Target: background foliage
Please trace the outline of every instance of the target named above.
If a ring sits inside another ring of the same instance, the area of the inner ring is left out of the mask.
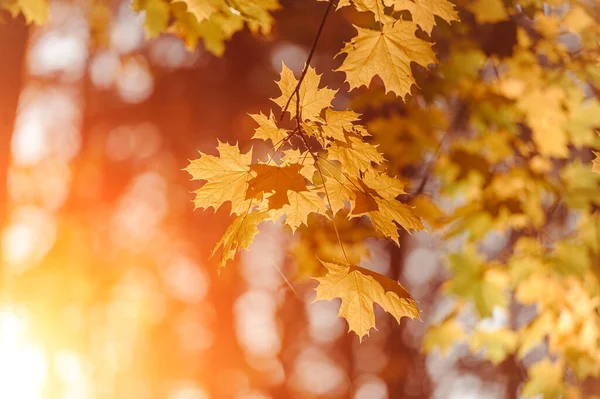
[[[0,322],[0,388],[6,397],[282,398],[301,397],[399,398],[406,397],[591,397],[599,394],[600,353],[598,175],[594,152],[599,150],[600,102],[600,3],[594,0],[548,1],[343,0],[338,3],[264,0],[142,0],[129,2],[0,1],[6,12],[0,35],[1,52],[12,55],[1,71],[1,165],[7,165],[3,246],[3,305]],[[195,208],[214,208],[216,212],[192,212],[188,192],[195,191]],[[27,28],[23,20],[42,25]]]

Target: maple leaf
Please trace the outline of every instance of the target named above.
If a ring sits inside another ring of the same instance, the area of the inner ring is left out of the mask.
[[[255,133],[252,138],[255,139],[260,139],[266,141],[271,140],[272,144],[275,145],[279,143],[288,137],[288,132],[284,129],[279,128],[276,123],[273,114],[271,110],[269,117],[261,113],[257,114],[253,114],[249,115],[260,125],[255,129]]]
[[[551,87],[543,90],[532,90],[520,97],[517,103],[517,107],[526,113],[526,119],[533,132],[533,139],[541,154],[549,157],[566,158],[569,152],[566,132],[562,126],[568,121],[562,106],[562,101],[564,97],[564,91],[556,87]]]
[[[270,33],[273,19],[269,11],[274,11],[280,8],[278,0],[237,0],[233,1],[229,0],[226,2],[229,7],[245,19],[251,32],[256,32],[260,30],[264,35]]]
[[[397,224],[404,228],[408,233],[412,230],[421,231],[424,227],[420,219],[416,215],[411,207],[396,200],[380,199],[375,199],[378,209],[366,213],[375,229],[391,239],[399,246],[399,237]]]
[[[346,201],[352,200],[355,196],[354,192],[355,192],[353,185],[349,182],[347,182],[345,177],[338,173],[331,174],[332,171],[327,170],[327,166],[322,166],[329,174],[323,184],[323,193],[327,202],[327,204],[331,209],[333,215],[335,216],[338,212],[346,207]]]
[[[446,0],[392,0],[388,2],[393,3],[395,11],[408,10],[412,16],[412,21],[430,35],[435,24],[435,17],[436,15],[450,23],[450,22],[459,20],[458,15],[453,4]]]
[[[405,21],[399,21],[394,24],[384,24],[381,31],[377,31],[354,26],[358,33],[342,50],[340,54],[344,53],[348,55],[338,70],[346,73],[346,80],[352,90],[363,85],[368,86],[375,74],[381,78],[385,87],[385,92],[394,92],[397,96],[404,97],[410,92],[412,84],[416,84],[409,63],[414,62],[425,67],[436,62],[436,58],[430,43],[418,38],[414,34],[417,28],[413,22]]]
[[[592,167],[592,171],[593,171],[600,174],[600,152],[594,151],[594,153],[596,157],[592,162],[593,163]]]
[[[447,355],[453,346],[466,338],[466,335],[463,328],[460,323],[453,319],[448,319],[438,325],[430,327],[423,339],[423,350],[427,353],[431,353],[437,346],[442,354]]]
[[[266,220],[269,216],[267,212],[251,212],[253,213],[244,214],[237,216],[227,229],[222,237],[212,250],[211,256],[214,256],[218,249],[222,247],[223,251],[219,264],[219,268],[225,267],[228,260],[233,260],[238,250],[243,249],[247,249],[253,241],[258,232],[258,226],[262,221]]]
[[[357,122],[360,115],[352,111],[347,110],[341,111],[337,111],[327,108],[325,112],[325,124],[321,127],[325,135],[334,139],[334,140],[345,141],[346,139],[345,132],[350,132],[353,128],[353,122]]]
[[[462,254],[450,254],[449,259],[449,264],[450,268],[454,273],[454,277],[447,282],[445,288],[450,292],[458,296],[470,299],[474,302],[475,307],[481,317],[487,317],[491,315],[494,306],[505,307],[507,303],[507,299],[504,290],[505,283],[503,279],[500,271],[488,268],[484,262],[478,255],[473,247],[467,246]]]
[[[175,2],[181,2],[186,4],[188,11],[195,17],[198,22],[201,22],[209,18],[220,10],[226,6],[224,0],[179,0]]]
[[[46,22],[48,18],[49,10],[48,2],[44,0],[18,0],[17,3],[19,5],[27,23],[42,24]]]
[[[287,165],[296,164],[302,165],[299,173],[307,179],[312,181],[316,168],[315,163],[313,158],[308,151],[302,152],[296,149],[292,149],[285,152],[281,160],[283,166]]]
[[[152,38],[157,36],[162,32],[167,29],[170,15],[170,6],[165,0],[134,0],[132,3],[132,7],[134,11],[145,11],[144,29],[148,38]]]
[[[375,328],[375,321],[374,304],[376,303],[393,316],[399,324],[401,318],[405,316],[419,319],[419,311],[414,301],[406,289],[396,281],[367,269],[354,265],[320,261],[329,271],[324,277],[314,278],[320,283],[316,289],[317,294],[315,300],[332,300],[336,298],[341,298],[341,306],[338,315],[346,319],[350,330],[356,333],[361,341],[365,335],[369,335],[370,328]]]
[[[370,168],[372,163],[380,164],[385,160],[383,156],[375,145],[365,142],[359,137],[352,135],[347,135],[347,142],[338,141],[334,142],[328,149],[329,159],[339,161],[342,171],[354,176],[358,176],[363,172]]]
[[[391,177],[385,173],[378,172],[373,169],[368,169],[363,176],[363,182],[370,188],[376,191],[382,198],[391,199],[395,199],[398,195],[405,194],[404,187],[405,186],[403,182],[397,178]]]
[[[289,204],[284,205],[282,208],[282,212],[286,214],[285,223],[290,226],[293,233],[303,224],[308,226],[308,217],[310,213],[316,213],[325,214],[326,212],[325,204],[322,198],[314,191],[289,191],[288,196]]]
[[[468,4],[468,9],[475,14],[477,21],[482,24],[487,23],[494,23],[508,19],[508,14],[502,0],[476,0]]]
[[[319,89],[320,77],[312,67],[308,67],[306,74],[299,89],[300,105],[299,107],[302,120],[317,120],[322,110],[329,107],[337,91],[327,88]],[[294,91],[298,82],[293,73],[286,65],[282,63],[282,67],[281,78],[277,83],[281,91],[281,96],[272,100],[283,109],[291,97],[287,110],[293,119],[296,115],[296,95],[293,95]]]
[[[372,12],[376,20],[380,22],[392,22],[393,18],[385,14],[385,8],[382,0],[351,0],[351,2],[358,11],[365,12]]]
[[[288,190],[299,192],[300,191],[307,191],[307,187],[303,176],[299,173],[303,165],[296,164],[292,164],[284,166],[278,166],[262,164],[251,165],[251,169],[257,176],[248,181],[249,187],[246,193],[246,198],[262,198],[263,193],[273,193],[268,199],[269,205],[269,209],[280,209],[285,205],[290,203],[288,197]]]
[[[484,358],[491,361],[495,366],[506,359],[506,357],[516,349],[518,341],[517,333],[512,330],[505,328],[500,328],[494,331],[476,330],[471,336],[469,342],[469,348],[471,352],[476,352],[480,350],[484,350]]]
[[[184,170],[191,174],[193,180],[203,180],[207,181],[201,188],[195,191],[196,196],[194,200],[195,209],[201,208],[205,209],[212,207],[216,210],[226,202],[231,201],[231,214],[238,214],[247,211],[246,194],[248,187],[248,182],[251,177],[250,172],[251,153],[242,154],[237,145],[233,146],[219,141],[217,148],[220,156],[214,156],[201,153],[201,157],[195,160],[191,160],[189,165]]]
[[[561,361],[558,361],[553,363],[546,358],[530,367],[528,372],[530,380],[526,382],[521,393],[525,397],[535,397],[539,396],[543,398],[559,398],[563,397],[565,386],[563,382],[564,372],[564,366]]]

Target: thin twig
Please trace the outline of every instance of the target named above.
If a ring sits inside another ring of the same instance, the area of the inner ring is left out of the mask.
[[[267,256],[271,262],[278,271],[285,282],[296,297],[297,299],[301,300],[301,299],[298,293],[287,278],[275,261],[273,260],[271,256],[267,254]]]
[[[331,203],[330,197],[326,186],[325,181],[323,174],[321,170],[321,166],[319,165],[317,156],[311,151],[308,143],[306,139],[303,134],[302,130],[300,130],[300,137],[304,142],[308,149],[308,151],[313,158],[316,168],[323,182],[323,186],[324,190],[330,209],[332,213],[332,217],[331,221],[339,244],[345,259],[347,263],[351,263],[349,261],[342,242],[340,237],[339,232],[335,223],[335,215]]]
[[[333,5],[336,0],[329,0],[328,4],[322,19],[316,36],[308,56],[303,70],[300,78],[294,90],[290,96],[281,113],[280,120],[282,120],[284,115],[288,108],[292,98],[295,95],[297,95],[301,84],[306,75],[309,66],[316,49],[319,40],[326,22],[328,16]],[[300,105],[297,104],[297,109]],[[297,96],[297,103],[299,102]]]
[[[432,173],[432,168],[441,150],[443,142],[449,133],[448,129],[443,135],[432,157],[427,164],[424,169],[425,170],[423,179],[415,192],[410,195],[410,199],[413,199],[422,193]]]

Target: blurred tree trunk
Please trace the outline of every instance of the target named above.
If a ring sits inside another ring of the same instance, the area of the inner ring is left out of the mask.
[[[399,328],[393,328],[386,342],[386,352],[390,357],[387,368],[384,372],[384,379],[388,384],[390,398],[423,398],[432,396],[432,382],[426,371],[426,358],[420,350],[407,342],[403,334],[409,320],[404,317]],[[407,255],[410,244],[410,236],[404,232],[400,237],[400,246],[390,245],[391,259],[391,277],[399,280],[407,289],[411,290],[402,279]],[[394,325],[396,321],[392,321],[390,325]]]
[[[0,64],[0,226],[4,226],[7,212],[7,173],[10,160],[10,144],[15,121],[19,95],[21,91],[23,76],[23,70],[28,29],[21,15],[13,20],[7,12],[0,12],[0,47],[0,56],[2,60]],[[0,251],[0,261],[2,256]]]

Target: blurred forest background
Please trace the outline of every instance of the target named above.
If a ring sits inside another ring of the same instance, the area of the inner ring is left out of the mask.
[[[227,212],[193,212],[192,191],[197,188],[182,169],[201,151],[214,154],[217,140],[240,144],[241,152],[260,145],[249,140],[257,124],[247,115],[271,110],[282,62],[300,74],[327,4],[314,1],[286,0],[273,14],[275,22],[268,35],[251,34],[246,28],[228,41],[221,58],[209,53],[201,43],[193,51],[171,33],[145,40],[143,14],[134,12],[129,1],[98,2],[53,0],[46,24],[28,27],[21,16],[14,19],[6,12],[0,25],[0,187],[0,220],[3,226],[0,319],[0,397],[9,399],[58,398],[276,399],[291,398],[514,398],[528,377],[527,368],[547,352],[545,345],[532,358],[516,355],[516,338],[511,335],[496,350],[495,363],[461,339],[461,330],[449,329],[423,343],[427,328],[451,317],[468,326],[521,328],[536,311],[511,299],[483,318],[441,288],[448,278],[447,253],[465,247],[465,237],[442,239],[431,216],[429,233],[403,234],[400,248],[382,239],[363,239],[360,222],[343,228],[343,240],[358,243],[351,249],[363,255],[362,265],[401,281],[419,303],[423,321],[403,320],[399,327],[391,316],[378,311],[377,328],[362,344],[338,315],[339,302],[313,301],[315,254],[336,251],[330,232],[317,229],[293,238],[278,225],[264,224],[252,248],[219,274],[210,251],[230,221]],[[530,33],[540,27],[523,16],[478,20],[471,11],[459,7],[461,23],[440,23],[434,34],[440,66],[430,71],[415,66],[418,86],[405,104],[379,87],[348,92],[335,55],[353,34],[352,24],[369,24],[371,17],[346,7],[329,17],[312,63],[329,87],[340,89],[333,106],[357,109],[410,190],[436,197],[444,179],[453,184],[474,170],[486,179],[507,174],[507,168],[495,167],[523,150],[509,139],[517,122],[510,112],[514,94],[490,94],[482,88],[496,80],[502,59],[513,55],[519,28]],[[592,148],[598,145],[591,126],[600,125],[599,106],[581,118],[590,136],[579,135],[568,157],[576,169],[560,182],[585,175],[584,194],[561,190],[581,202],[559,202],[556,196],[543,197],[538,208],[519,196],[501,198],[490,218],[507,226],[490,233],[492,221],[473,220],[457,228],[484,242],[483,252],[506,263],[520,237],[532,237],[550,247],[574,221],[568,207],[596,212],[598,180],[591,172]],[[495,149],[489,157],[484,150],[442,146],[447,131],[467,138],[492,123],[500,139],[476,136]],[[520,158],[536,175],[553,174],[550,160],[530,154]],[[564,58],[579,54],[572,38],[541,35],[537,43],[561,43]],[[600,391],[593,372],[577,386],[589,396]],[[496,182],[496,190],[531,191],[511,181]],[[537,211],[542,220],[533,231],[525,219]],[[597,290],[585,297],[597,317]],[[445,178],[449,165],[458,165],[458,177]],[[453,209],[464,199],[437,204],[442,208]],[[588,99],[599,95],[592,84],[587,90]],[[466,95],[465,81],[479,84]],[[567,254],[580,254],[580,247],[566,247]],[[597,18],[585,26],[597,33]],[[463,103],[451,97],[458,86]],[[552,56],[542,67],[555,70]],[[520,224],[505,221],[518,213]],[[547,5],[541,5],[542,15],[551,15]],[[549,44],[539,51],[554,51]]]

